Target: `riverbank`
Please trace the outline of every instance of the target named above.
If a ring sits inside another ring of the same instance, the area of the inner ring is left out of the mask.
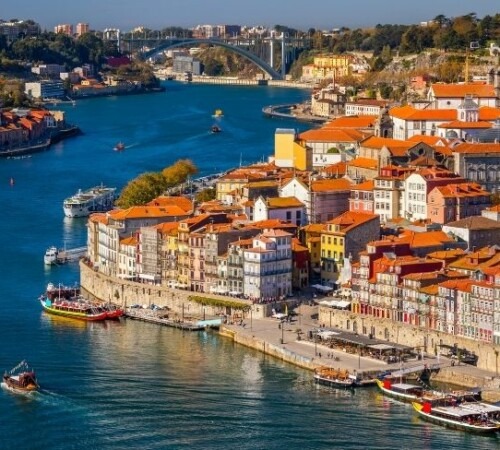
[[[265,354],[310,371],[324,366],[346,370],[350,373],[369,378],[385,371],[398,371],[401,367],[399,362],[389,364],[383,361],[333,349],[321,343],[307,338],[310,331],[318,330],[317,307],[303,304],[297,309],[299,316],[292,322],[286,322],[282,324],[279,320],[271,318],[256,319],[247,317],[241,325],[222,325],[219,331],[220,335],[230,339],[234,342]],[[496,377],[494,373],[488,372],[469,365],[453,365],[451,359],[443,357],[437,358],[433,356],[425,355],[423,361],[413,363],[416,367],[425,364],[436,369],[430,379],[435,382],[469,388],[481,388],[485,401],[496,402],[500,401],[500,377]]]
[[[49,149],[51,145],[61,141],[62,140],[82,134],[80,128],[76,126],[70,126],[70,127],[58,130],[58,131],[51,133],[50,137],[21,146],[8,148],[0,150],[0,157],[14,157],[26,155],[44,151]]]
[[[262,111],[265,116],[273,118],[281,118],[321,124],[324,124],[328,119],[321,117],[310,115],[305,114],[296,112],[298,105],[296,104],[286,104],[282,105],[270,105],[263,108]]]

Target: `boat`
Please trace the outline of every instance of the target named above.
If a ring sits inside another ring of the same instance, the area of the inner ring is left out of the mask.
[[[69,300],[74,299],[79,297],[80,293],[80,288],[76,285],[71,287],[60,284],[56,286],[52,283],[48,283],[45,294],[46,298],[48,298],[53,301],[60,300],[64,300],[62,299]]]
[[[116,151],[120,152],[124,150],[125,148],[125,144],[123,142],[119,142],[115,145],[114,150],[115,151]]]
[[[223,117],[224,115],[222,110],[220,109],[216,109],[213,114],[212,117],[217,118]]]
[[[66,217],[85,217],[94,212],[107,212],[113,208],[116,197],[116,188],[112,188],[101,185],[82,191],[80,188],[75,195],[64,200],[63,209]]]
[[[416,402],[412,402],[413,409],[425,420],[450,428],[476,433],[488,433],[500,431],[500,407],[483,403],[473,404],[463,404],[451,406],[434,406],[429,402],[422,403]]]
[[[447,394],[440,392],[426,389],[422,386],[403,382],[395,383],[390,379],[384,379],[383,381],[376,379],[375,381],[380,390],[386,395],[400,401],[409,403],[410,402],[434,402],[446,398]]]
[[[108,303],[99,305],[98,304],[99,308],[100,308],[106,312],[106,319],[111,320],[116,320],[123,316],[124,314],[124,310],[110,303]]]
[[[18,365],[9,371],[4,373],[3,380],[6,388],[14,392],[27,393],[33,392],[39,390],[39,385],[37,381],[35,371],[30,369],[26,361],[21,361]]]
[[[72,300],[58,299],[54,301],[42,295],[39,300],[44,310],[45,311],[51,314],[59,315],[87,321],[101,321],[107,319],[107,312],[103,309],[81,300]]]
[[[320,367],[315,370],[314,379],[317,383],[333,387],[345,388],[347,389],[354,388],[355,384],[355,380],[349,376],[349,372],[346,370],[336,369],[329,367]]]
[[[56,246],[51,246],[45,251],[44,258],[44,264],[47,265],[54,265],[58,264],[58,260],[59,250]]]
[[[212,125],[211,129],[211,133],[220,133],[222,130],[219,126],[215,125]]]

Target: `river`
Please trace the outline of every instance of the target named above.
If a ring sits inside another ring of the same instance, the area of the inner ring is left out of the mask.
[[[262,106],[302,101],[309,92],[282,88],[190,85],[167,81],[166,92],[159,94],[79,100],[75,106],[64,105],[68,120],[80,126],[84,135],[58,143],[49,150],[26,159],[0,159],[0,197],[4,213],[0,235],[2,258],[0,331],[2,338],[0,369],[9,369],[25,358],[36,368],[42,391],[27,397],[0,390],[0,449],[173,449],[192,448],[217,449],[392,449],[396,448],[453,449],[499,449],[500,437],[473,436],[421,422],[408,406],[387,399],[371,388],[353,394],[313,385],[310,373],[238,346],[211,332],[191,333],[133,321],[91,324],[45,315],[36,300],[48,282],[71,284],[78,281],[78,267],[74,264],[44,269],[43,253],[49,245],[76,247],[86,244],[85,220],[63,218],[62,201],[79,189],[102,183],[120,188],[140,173],[160,170],[180,158],[191,158],[204,175],[265,158],[273,152],[275,128],[308,129],[308,124],[262,117]],[[221,108],[225,116],[217,121],[223,132],[210,135],[213,110]],[[119,140],[127,146],[123,152],[112,151]]]

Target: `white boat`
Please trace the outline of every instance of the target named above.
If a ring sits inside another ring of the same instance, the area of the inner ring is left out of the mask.
[[[84,191],[80,190],[74,195],[64,200],[63,207],[65,215],[72,218],[77,217],[85,217],[94,212],[106,212],[113,208],[114,202],[116,198],[116,188],[109,188],[102,185],[101,186],[97,186]]]
[[[58,263],[58,258],[59,250],[54,246],[50,246],[46,251],[44,255],[44,264],[47,265],[54,265]]]

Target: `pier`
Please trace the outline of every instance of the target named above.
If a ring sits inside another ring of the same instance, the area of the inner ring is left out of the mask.
[[[190,331],[198,331],[205,330],[208,328],[218,328],[222,323],[222,319],[216,319],[200,320],[194,319],[190,320],[180,319],[172,319],[168,318],[168,312],[161,310],[155,310],[148,308],[147,309],[138,307],[140,308],[127,308],[124,314],[124,317],[170,327]]]

